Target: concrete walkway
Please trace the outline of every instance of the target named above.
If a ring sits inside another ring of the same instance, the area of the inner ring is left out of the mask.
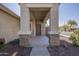
[[[49,44],[48,37],[44,36],[38,36],[36,37],[35,37],[29,40],[29,42],[31,47],[47,47]]]
[[[34,47],[33,48],[31,52],[30,56],[49,56],[49,51],[48,53],[47,46],[49,45],[48,40],[49,39],[45,36],[39,36],[35,38],[32,38],[30,41],[30,46]]]
[[[46,47],[34,47],[32,50],[31,54],[29,55],[32,56],[49,56],[49,53]]]

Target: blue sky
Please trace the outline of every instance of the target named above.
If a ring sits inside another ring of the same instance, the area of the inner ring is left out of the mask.
[[[67,4],[69,3],[63,3],[65,4],[61,4],[59,7],[59,25],[61,25],[66,24],[69,19],[74,19],[78,24],[79,27],[79,3],[71,3]]]
[[[3,5],[4,5],[15,13],[20,16],[20,7],[18,3],[3,3]]]
[[[78,24],[79,27],[79,3],[62,3],[64,4],[60,4],[59,9],[59,26],[64,25],[62,24],[66,24],[66,22],[70,19],[74,19]],[[18,15],[20,16],[20,8],[19,4],[15,3],[11,4],[13,3],[5,4],[4,2],[4,5],[10,9]]]

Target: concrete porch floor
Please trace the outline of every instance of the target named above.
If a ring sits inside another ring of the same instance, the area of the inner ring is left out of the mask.
[[[30,39],[29,40],[29,46],[34,47],[46,47],[50,44],[49,43],[48,37],[44,36],[36,36],[38,37],[34,37]]]
[[[45,36],[38,36],[29,40],[30,44],[30,46],[34,47],[33,48],[31,52],[30,56],[49,56],[50,55],[47,49],[48,44],[49,46],[48,38]]]

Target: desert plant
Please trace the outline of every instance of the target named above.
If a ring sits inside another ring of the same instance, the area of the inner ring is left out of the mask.
[[[2,48],[4,46],[5,40],[4,38],[0,38],[0,48]]]
[[[73,44],[78,45],[79,47],[79,30],[75,30],[74,33],[71,34],[70,39],[71,41],[72,39]]]
[[[66,25],[64,25],[60,27],[60,30],[63,31],[67,31],[69,27]]]
[[[77,22],[74,20],[70,19],[67,23],[67,24],[69,27],[70,30],[73,26],[77,26]]]

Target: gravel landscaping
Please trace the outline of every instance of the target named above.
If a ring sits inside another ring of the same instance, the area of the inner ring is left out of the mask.
[[[14,57],[14,55],[19,56],[30,56],[30,53],[32,49],[32,47],[25,47],[27,48],[19,46],[19,39],[17,39],[7,44],[2,48],[0,50],[0,56],[9,56],[13,55]]]
[[[58,47],[49,47],[51,46],[47,47],[47,48],[49,52],[50,56],[79,56],[79,46],[76,46],[71,43],[72,42],[68,40],[68,39],[64,37],[62,38],[61,38],[60,42],[60,46]],[[16,56],[14,55],[19,56],[30,56],[31,50],[32,52],[32,47],[23,47],[19,46],[19,39],[17,39],[13,41],[3,46],[4,47],[0,49],[0,56]]]
[[[72,44],[66,41],[62,40],[59,42],[61,43],[59,47],[47,47],[49,52],[51,56],[79,56],[79,47]]]

